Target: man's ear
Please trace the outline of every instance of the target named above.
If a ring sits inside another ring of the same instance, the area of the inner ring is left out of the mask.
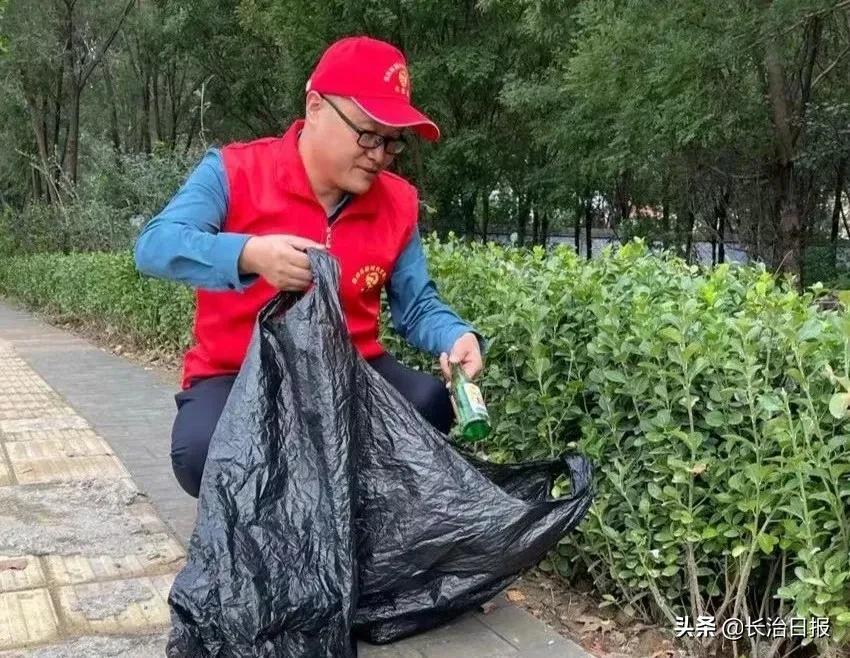
[[[323,104],[323,100],[318,92],[312,91],[307,93],[305,104],[305,121],[308,123],[313,123],[316,121],[317,115]]]

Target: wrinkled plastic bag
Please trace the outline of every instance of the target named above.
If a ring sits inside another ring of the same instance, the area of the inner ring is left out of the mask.
[[[354,351],[337,296],[339,272],[337,262],[325,252],[309,251],[315,284],[306,294],[280,293],[261,311],[244,361],[212,438],[200,489],[198,516],[185,567],[178,573],[170,593],[172,629],[167,651],[169,658],[222,657],[356,657],[355,635],[376,643],[392,641],[437,626],[492,598],[513,581],[521,570],[534,564],[583,518],[592,500],[590,464],[581,456],[512,465],[495,465],[460,452]],[[571,494],[554,500],[548,494],[556,476],[570,471]]]

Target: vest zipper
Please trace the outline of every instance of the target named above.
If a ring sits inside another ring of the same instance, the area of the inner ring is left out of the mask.
[[[325,238],[325,245],[326,249],[330,249],[331,243],[331,229],[330,224],[326,225]]]

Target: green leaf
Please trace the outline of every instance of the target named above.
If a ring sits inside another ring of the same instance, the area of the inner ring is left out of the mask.
[[[505,405],[504,410],[506,414],[515,414],[521,412],[523,407],[519,401],[514,399],[509,399]]]
[[[762,552],[766,554],[770,554],[775,546],[779,542],[778,538],[768,534],[764,533],[760,533],[757,537],[757,542]]]
[[[743,545],[738,545],[733,548],[731,553],[734,558],[738,557],[747,551],[747,547]]]
[[[624,374],[620,371],[611,369],[606,369],[604,372],[606,379],[607,379],[616,383],[626,384],[626,378]]]
[[[823,328],[822,321],[816,318],[812,318],[805,323],[800,329],[797,334],[798,340],[802,341],[811,340],[820,336]]]
[[[674,327],[664,327],[658,332],[660,336],[666,339],[670,342],[677,343],[681,343],[683,339],[682,335],[679,330]]]
[[[765,410],[769,412],[774,412],[782,410],[782,405],[781,401],[777,395],[771,392],[764,394],[759,397],[759,405]]]
[[[846,414],[847,409],[850,404],[850,394],[846,393],[836,393],[831,396],[829,404],[829,410],[832,416],[837,419],[843,419]]]
[[[725,422],[725,418],[723,413],[719,411],[715,410],[705,415],[705,419],[708,425],[712,427],[719,427],[723,426]]]

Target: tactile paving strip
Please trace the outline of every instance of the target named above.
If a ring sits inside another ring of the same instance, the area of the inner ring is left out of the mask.
[[[6,442],[5,446],[13,472],[19,484],[26,484],[73,481],[89,478],[110,479],[130,476],[126,470],[114,454],[108,444],[98,437],[72,438],[66,441],[56,440],[17,442]]]
[[[58,636],[58,620],[47,589],[41,588],[18,592],[0,593],[0,650],[11,649],[30,644],[34,644],[52,640]]]

